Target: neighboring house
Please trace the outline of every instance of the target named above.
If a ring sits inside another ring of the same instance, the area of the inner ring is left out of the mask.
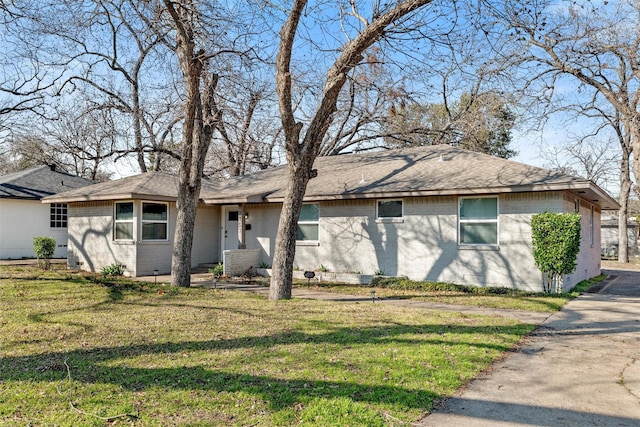
[[[10,259],[35,258],[33,238],[39,236],[53,237],[56,241],[56,249],[53,257],[64,259],[67,255],[67,205],[63,203],[44,204],[40,201],[44,197],[93,184],[88,180],[57,171],[54,165],[50,166],[45,165],[2,176],[0,176],[0,259]]]
[[[601,254],[603,259],[617,259],[619,246],[619,232],[618,228],[619,222],[617,215],[603,214],[601,222]],[[639,242],[639,234],[638,223],[635,217],[630,217],[627,224],[628,246],[628,256],[636,256],[640,253]]]
[[[600,274],[600,213],[602,209],[618,209],[617,202],[590,181],[503,159],[443,145],[320,158],[314,163],[318,175],[309,182],[299,222],[295,264],[301,270],[314,270],[322,265],[332,272],[358,271],[368,275],[380,270],[389,275],[401,275],[417,280],[428,280],[481,285],[511,286],[522,289],[541,290],[543,277],[533,262],[530,221],[532,215],[541,212],[579,212],[582,216],[582,241],[576,272],[565,278],[564,289],[570,289],[579,281]],[[176,217],[176,178],[155,172],[47,197],[44,202],[69,204],[69,265],[95,271],[113,262],[125,263],[129,275],[149,275],[155,270],[169,272]],[[285,166],[219,182],[205,181],[201,194],[194,239],[192,264],[222,260],[224,255],[243,252],[238,247],[259,255],[251,262],[255,268],[260,261],[271,264],[287,173]]]

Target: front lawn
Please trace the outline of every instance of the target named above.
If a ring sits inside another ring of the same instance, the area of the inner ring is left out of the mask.
[[[147,426],[186,425],[316,425],[364,426],[403,425],[420,419],[442,398],[453,393],[515,344],[534,327],[499,317],[472,316],[453,312],[431,312],[382,304],[329,302],[302,300],[270,302],[254,294],[198,288],[179,289],[139,282],[100,282],[90,276],[62,271],[43,272],[33,269],[0,266],[0,424],[20,426],[131,425]]]

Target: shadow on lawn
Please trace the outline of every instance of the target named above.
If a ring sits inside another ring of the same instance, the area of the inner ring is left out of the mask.
[[[232,392],[242,391],[258,395],[268,402],[274,410],[285,408],[305,398],[321,397],[328,398],[344,397],[357,401],[387,404],[398,404],[410,408],[429,409],[440,396],[425,389],[417,389],[388,384],[366,384],[366,377],[362,383],[344,381],[292,379],[288,380],[277,377],[225,371],[216,367],[188,366],[165,368],[143,368],[124,366],[104,366],[110,362],[145,355],[162,358],[169,355],[201,351],[211,352],[257,348],[265,349],[296,344],[331,344],[343,346],[356,346],[362,344],[397,342],[448,346],[456,344],[441,337],[443,333],[462,334],[512,334],[517,326],[491,326],[408,325],[394,323],[387,325],[356,329],[341,328],[322,334],[313,334],[291,331],[265,336],[255,336],[203,341],[172,342],[73,350],[29,356],[0,357],[0,382],[17,381],[60,381],[66,379],[67,373],[65,362],[70,368],[70,374],[74,381],[90,384],[114,384],[132,391],[139,391],[154,387]],[[263,351],[252,362],[277,367],[277,359],[270,351]],[[484,342],[466,343],[481,348],[503,351],[509,350],[506,346]]]

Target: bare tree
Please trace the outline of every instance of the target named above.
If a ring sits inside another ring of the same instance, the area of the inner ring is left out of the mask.
[[[346,42],[342,46],[336,59],[328,62],[321,92],[316,96],[312,114],[306,126],[296,118],[294,96],[295,71],[294,67],[294,47],[303,15],[312,15],[317,11],[304,0],[296,0],[291,6],[285,22],[280,31],[280,43],[276,61],[276,85],[285,139],[285,148],[288,166],[288,177],[276,240],[269,298],[273,300],[291,298],[293,264],[295,252],[296,229],[307,184],[314,175],[313,164],[319,153],[326,134],[333,121],[337,106],[337,101],[351,71],[365,59],[367,50],[382,39],[392,40],[392,34],[407,33],[402,26],[422,8],[430,4],[432,0],[406,0],[383,5],[375,1],[369,18],[364,17],[354,0],[340,10],[344,16],[354,18],[349,22],[342,20],[342,28],[348,28]]]
[[[131,138],[121,139],[120,143],[128,144],[118,148],[135,154],[139,170],[144,173],[151,166],[159,166],[159,157],[166,155],[161,138],[176,121],[175,112],[177,103],[176,91],[172,84],[175,62],[166,61],[167,56],[171,60],[165,41],[166,34],[158,23],[161,11],[153,2],[139,2],[131,0],[66,0],[48,4],[25,2],[16,2],[5,9],[13,18],[10,24],[11,59],[17,63],[29,61],[35,71],[30,75],[15,74],[13,86],[19,86],[13,90],[23,103],[32,104],[28,95],[33,94],[39,101],[44,114],[53,119],[51,106],[63,101],[71,94],[82,93],[86,102],[83,111],[96,110],[112,110],[111,116],[118,114],[129,118],[125,128],[131,130]],[[155,153],[155,165],[148,164],[148,153]]]
[[[217,4],[213,5],[190,0],[175,1],[163,0],[163,5],[169,16],[169,24],[175,37],[175,43],[170,44],[178,59],[182,73],[184,90],[184,100],[181,142],[176,227],[172,260],[172,285],[190,286],[191,256],[196,213],[206,157],[215,132],[225,134],[227,128],[222,120],[223,112],[216,102],[221,93],[218,85],[221,79],[235,74],[232,64],[237,57],[254,59],[253,50],[249,45],[251,31],[247,30],[234,15],[234,11]],[[243,24],[250,17],[242,14]]]
[[[502,42],[503,55],[521,70],[513,73],[524,82],[524,89],[537,95],[537,99],[550,105],[579,108],[586,117],[596,118],[595,129],[604,119],[609,124],[613,135],[620,143],[622,154],[620,174],[621,190],[621,226],[626,227],[626,204],[625,189],[632,187],[629,165],[636,180],[640,179],[640,158],[635,154],[640,151],[640,117],[638,113],[640,97],[640,4],[635,1],[605,2],[597,7],[589,0],[559,3],[553,1],[525,2],[515,0],[502,2],[483,2],[484,13],[496,19],[484,29]],[[620,262],[627,262],[626,243],[621,242]],[[620,228],[620,239],[627,235]]]
[[[554,146],[544,150],[541,154],[546,161],[545,167],[572,175],[583,177],[592,181],[603,188],[608,189],[612,181],[619,178],[619,169],[612,165],[619,165],[621,156],[618,141],[611,138],[601,139],[596,133],[578,137],[567,144]]]

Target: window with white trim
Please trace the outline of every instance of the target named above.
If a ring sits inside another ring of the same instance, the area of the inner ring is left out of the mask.
[[[459,204],[459,243],[462,245],[498,245],[498,197],[481,197],[479,198],[461,198]]]
[[[50,228],[67,228],[67,204],[53,203],[50,206]]]
[[[377,203],[377,219],[394,218],[403,218],[403,200],[379,200]]]
[[[114,225],[114,240],[134,240],[133,231],[134,207],[133,202],[115,202]]]
[[[319,219],[319,204],[303,204],[297,227],[297,234],[296,241],[318,241]]]
[[[168,232],[168,203],[162,203],[142,202],[142,216],[141,221],[142,239],[143,241],[156,240],[167,240]]]

